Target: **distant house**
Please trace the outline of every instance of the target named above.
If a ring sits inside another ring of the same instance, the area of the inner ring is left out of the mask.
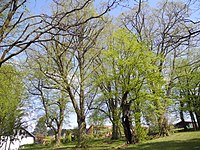
[[[184,128],[185,125],[187,128],[193,128],[193,122],[189,121],[184,121],[186,122],[181,121],[175,124],[175,128]]]
[[[20,146],[28,144],[33,144],[35,141],[35,136],[26,130],[27,129],[21,128],[23,129],[16,130],[14,135],[16,136],[5,136],[1,137],[0,144],[0,150],[17,150],[21,147]]]

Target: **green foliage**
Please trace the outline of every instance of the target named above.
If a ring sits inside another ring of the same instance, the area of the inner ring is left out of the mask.
[[[187,59],[185,58],[181,58],[178,60],[176,66],[177,64],[176,74],[177,78],[176,82],[177,82],[173,91],[173,95],[176,99],[184,104],[182,108],[181,106],[179,109],[185,111],[192,111],[198,113],[200,113],[200,102],[199,98],[200,92],[200,82],[199,84],[200,79],[199,60],[198,62],[200,54],[197,49],[197,51],[193,50],[192,52],[188,53],[188,55]],[[191,59],[192,61],[189,60]]]
[[[124,93],[124,91],[133,91],[138,92],[138,88],[139,90],[143,84],[149,82],[153,80],[159,82],[159,77],[158,68],[152,63],[156,61],[157,58],[154,55],[144,43],[142,43],[138,42],[136,36],[128,31],[128,30],[121,28],[114,32],[113,34],[108,40],[108,49],[102,52],[102,58],[104,62],[102,68],[101,67],[103,74],[98,78],[98,83],[102,83],[103,80],[106,83],[117,81],[114,83],[118,83],[118,87],[122,89]],[[117,91],[113,91],[107,96],[111,97],[116,94]]]
[[[43,135],[45,137],[47,134],[46,117],[47,116],[43,116],[41,117],[40,117],[38,121],[34,130],[34,134],[37,135],[38,134],[39,135]]]
[[[22,127],[22,118],[24,114],[23,112],[23,108],[24,104],[23,101],[24,95],[24,90],[23,83],[21,78],[22,74],[17,71],[13,66],[9,65],[5,65],[0,68],[0,115],[0,136],[3,135],[12,135],[14,130],[19,128]]]
[[[90,125],[99,126],[103,126],[105,124],[106,118],[105,114],[100,111],[98,111],[97,109],[93,111],[89,117],[89,123]]]
[[[136,134],[136,141],[140,143],[141,142],[146,140],[147,138],[147,136],[148,130],[141,126],[141,123],[137,123],[139,124],[136,124],[135,128]]]
[[[73,142],[72,141],[72,131],[68,130],[67,130],[65,134],[65,136],[62,140],[63,145],[65,143]]]

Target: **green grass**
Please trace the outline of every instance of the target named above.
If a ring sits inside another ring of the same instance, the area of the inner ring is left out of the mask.
[[[200,131],[194,131],[192,132],[185,132],[175,133],[171,135],[170,136],[152,140],[147,141],[143,143],[134,145],[126,145],[124,140],[116,140],[112,141],[108,139],[103,139],[91,140],[86,143],[89,145],[88,149],[91,150],[97,150],[116,149],[135,150],[200,150]],[[54,148],[51,146],[36,145],[32,145],[26,146],[26,148],[22,150],[76,150],[82,150],[80,149],[75,148],[75,143],[69,143],[71,144],[64,145],[58,148]]]
[[[134,145],[130,145],[128,148],[125,149],[129,150],[127,149],[146,150],[200,150],[200,131],[194,131],[192,132],[182,132],[173,134],[167,137],[165,137],[153,140],[147,141],[141,144]]]
[[[123,140],[111,140],[107,138],[105,139],[94,139],[86,142],[88,146],[87,150],[103,150],[114,149],[120,145],[123,145],[125,142],[124,138]],[[25,146],[26,147],[22,150],[81,150],[81,148],[76,148],[76,143],[68,143],[70,144],[63,145],[58,148],[55,148],[50,145],[45,146],[40,144],[29,145]]]

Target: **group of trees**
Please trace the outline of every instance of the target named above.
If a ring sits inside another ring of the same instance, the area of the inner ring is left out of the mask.
[[[112,124],[112,139],[118,139],[121,135],[121,129],[122,127],[128,144],[139,142],[145,137],[146,132],[142,125],[143,124],[156,128],[156,132],[160,135],[168,135],[168,119],[169,111],[175,106],[180,114],[181,121],[184,121],[184,115],[189,113],[196,129],[200,127],[200,84],[199,71],[200,65],[198,47],[199,22],[191,20],[193,8],[193,4],[198,2],[189,1],[185,2],[181,1],[165,1],[159,2],[157,8],[153,8],[149,6],[148,2],[140,0],[136,1],[134,7],[119,15],[117,25],[114,25],[112,20],[107,13],[113,8],[120,4],[122,0],[114,0],[106,2],[102,6],[101,11],[95,8],[93,0],[79,0],[73,1],[53,0],[52,15],[29,15],[25,8],[26,0],[4,0],[0,7],[0,46],[1,50],[0,67],[0,95],[0,109],[4,112],[0,114],[0,137],[7,135],[11,135],[14,129],[21,128],[24,105],[23,101],[24,97],[23,93],[26,89],[37,106],[42,111],[43,117],[39,120],[46,123],[41,128],[49,127],[54,131],[56,143],[59,146],[61,138],[61,132],[69,111],[68,106],[72,105],[73,109],[77,116],[78,132],[78,146],[85,146],[84,140],[86,132],[86,119],[88,114],[95,119],[90,119],[91,121],[108,119]],[[26,50],[27,59],[22,65],[15,67],[6,63],[13,62],[12,58]],[[39,124],[36,131],[40,133]],[[24,72],[24,75],[20,74],[19,70]],[[102,118],[97,114],[103,114]]]

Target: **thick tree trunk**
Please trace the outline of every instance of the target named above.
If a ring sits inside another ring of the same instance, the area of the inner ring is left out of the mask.
[[[60,143],[61,139],[61,131],[60,133],[59,129],[57,133],[55,133],[55,143],[57,147],[59,147],[61,142]],[[62,129],[61,128],[61,130],[62,130]]]
[[[120,135],[119,137],[119,123],[120,119],[117,109],[118,108],[114,106],[117,106],[113,104],[112,109],[113,109],[112,114],[113,118],[112,123],[112,138],[110,139],[116,140],[114,139],[119,139]]]
[[[55,136],[56,147],[57,145],[59,147],[61,143],[61,138],[62,134],[61,136],[63,124],[63,120],[61,120],[59,125],[57,125],[58,127],[57,132]],[[63,114],[62,114],[63,116],[65,115]]]
[[[187,128],[184,117],[183,111],[181,108],[180,112],[180,117],[181,121],[183,124],[184,130],[187,130]],[[184,105],[183,102],[180,102],[180,105],[182,109]]]
[[[58,148],[60,146],[61,142],[61,135],[62,129],[62,125],[57,125],[58,128],[57,129],[55,132],[55,144]],[[63,124],[62,122],[61,124]]]
[[[122,118],[122,124],[124,129],[124,133],[127,141],[127,144],[132,144],[133,142],[132,136],[133,138],[132,131],[132,123],[130,119],[131,119],[129,115],[124,115]]]
[[[197,130],[197,126],[194,115],[192,111],[189,111],[191,119],[193,126],[194,129]]]
[[[187,130],[187,128],[184,117],[183,112],[181,109],[180,113],[180,117],[181,121],[183,124],[184,130]]]
[[[133,137],[132,123],[131,118],[131,113],[130,106],[131,108],[131,103],[123,103],[122,106],[122,124],[124,129],[124,133],[126,138],[127,144],[131,144],[136,142],[134,140]]]
[[[78,128],[78,145],[76,146],[81,147],[83,147],[88,146],[83,142],[85,142],[86,128],[85,116],[77,116]]]
[[[60,102],[59,111],[60,111],[59,115],[59,119],[57,125],[57,132],[56,135],[57,133],[56,140],[56,146],[60,146],[61,141],[62,131],[64,119],[66,105],[66,101],[65,101],[63,93],[62,94],[62,99],[60,99],[59,104]]]
[[[119,139],[119,127],[117,123],[115,122],[113,122],[112,125],[112,138],[110,139],[116,140],[114,139]]]
[[[200,129],[200,113],[195,112],[196,117],[198,125],[198,129]]]

